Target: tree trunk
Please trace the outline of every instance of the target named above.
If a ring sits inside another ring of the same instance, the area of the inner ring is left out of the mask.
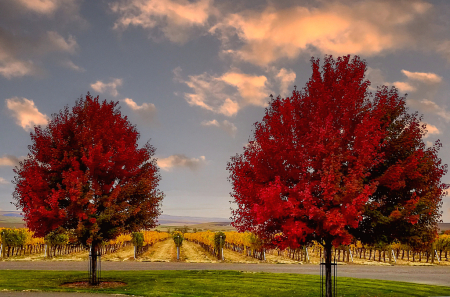
[[[90,250],[91,255],[90,260],[90,277],[89,281],[90,285],[97,285],[99,284],[99,280],[97,276],[97,268],[98,270],[97,263],[98,243],[93,243],[91,247],[91,252]]]
[[[331,242],[326,242],[325,245],[324,249],[325,248],[324,252],[325,256],[325,270],[326,278],[325,276],[326,292],[326,297],[332,297],[332,280],[331,275],[332,267],[332,246]]]

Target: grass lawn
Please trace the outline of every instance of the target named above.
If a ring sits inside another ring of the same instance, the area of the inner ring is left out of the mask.
[[[23,290],[89,292],[120,294],[143,296],[290,296],[320,296],[319,276],[311,275],[260,273],[249,273],[233,271],[102,271],[102,280],[126,282],[126,286],[116,288],[94,289],[74,289],[59,287],[63,283],[87,280],[87,272],[60,271],[35,271],[13,270],[0,270],[0,290]],[[401,282],[373,280],[339,277],[337,281],[338,296],[450,296],[450,287],[423,285]]]

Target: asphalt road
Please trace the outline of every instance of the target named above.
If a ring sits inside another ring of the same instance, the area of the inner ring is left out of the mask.
[[[292,273],[320,275],[320,270],[319,265],[307,264],[265,264],[211,263],[143,262],[125,261],[127,262],[112,262],[104,261],[102,264],[102,270],[120,270],[124,271],[129,270],[229,270],[278,273]],[[357,265],[338,265],[337,272],[338,277],[348,277],[400,281],[425,284],[450,286],[450,266],[403,266],[397,265],[391,266]],[[72,270],[79,271],[88,270],[88,262],[50,261],[2,261],[0,264],[0,270],[6,269],[13,270]]]

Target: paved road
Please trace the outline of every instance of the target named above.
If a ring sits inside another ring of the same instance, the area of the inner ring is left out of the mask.
[[[294,273],[320,275],[319,265],[310,264],[250,264],[228,263],[209,263],[141,262],[128,261],[124,262],[110,262],[104,261],[102,264],[102,270],[120,270],[124,271],[129,270],[230,270],[260,272],[283,273]],[[401,281],[425,284],[450,286],[450,266],[399,266],[345,265],[339,265],[337,271],[338,277],[349,277]],[[6,261],[0,263],[0,269],[21,270],[69,270],[82,271],[88,269],[88,262],[48,261],[20,262],[22,261]]]

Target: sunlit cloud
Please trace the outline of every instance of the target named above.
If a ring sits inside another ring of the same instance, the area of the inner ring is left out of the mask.
[[[22,77],[27,75],[31,75],[34,73],[35,69],[34,65],[32,61],[23,61],[12,58],[7,58],[9,59],[0,60],[0,75],[4,76],[5,78],[9,79],[17,77]]]
[[[185,84],[192,89],[193,93],[185,93],[184,96],[189,105],[193,106],[197,106],[210,111],[232,117],[243,107],[250,105],[259,106],[263,107],[267,105],[270,92],[267,82],[267,78],[263,76],[245,74],[233,70],[217,76],[206,73],[198,75],[190,75],[187,79],[183,79],[179,68],[174,73],[177,81]]]
[[[313,48],[318,50],[322,53],[337,55],[357,54],[371,56],[398,49],[417,46],[418,42],[417,28],[423,25],[423,17],[428,16],[432,5],[423,1],[373,1],[352,2],[319,1],[320,7],[293,6],[282,10],[269,5],[261,11],[255,10],[247,10],[237,13],[227,15],[211,28],[210,33],[218,35],[223,42],[223,52],[239,59],[263,66],[283,58],[294,59],[304,52],[308,52]],[[239,42],[229,42],[234,36],[238,38]]]
[[[22,161],[26,158],[25,157],[21,157],[19,158],[15,156],[6,154],[1,157],[0,158],[0,166],[4,166],[13,167],[18,166],[20,161]]]
[[[9,182],[3,178],[1,176],[0,178],[0,184],[9,184]]]
[[[119,94],[117,90],[118,87],[122,85],[122,79],[114,78],[116,79],[111,79],[111,82],[107,83],[101,82],[103,81],[98,81],[90,85],[96,91],[102,93],[108,93],[113,96],[115,97]]]
[[[429,84],[434,84],[439,83],[442,81],[442,77],[434,73],[415,72],[411,72],[406,70],[401,70],[402,73],[412,80],[415,80]]]
[[[35,105],[33,100],[26,99],[26,98],[13,97],[5,100],[7,108],[12,112],[12,116],[16,119],[16,123],[24,129],[26,130],[30,130],[36,125],[47,125],[49,119],[47,115],[41,113]]]
[[[426,99],[418,100],[411,99],[406,101],[408,103],[419,110],[421,112],[426,112],[435,114],[443,118],[446,122],[450,122],[450,112],[436,103],[430,100]]]
[[[208,0],[189,1],[187,0],[168,0],[164,1],[154,0],[123,0],[115,2],[110,5],[111,10],[120,16],[114,24],[114,29],[120,29],[124,30],[130,26],[141,27],[150,31],[152,37],[157,37],[158,32],[162,32],[163,35],[171,41],[177,43],[185,43],[188,39],[191,32],[194,28],[205,26],[212,10],[212,1]]]
[[[205,156],[201,156],[198,158],[188,158],[186,155],[182,154],[176,154],[170,156],[166,158],[162,158],[157,160],[157,163],[160,168],[165,171],[169,171],[173,168],[179,167],[183,168],[184,167],[194,171],[198,170],[201,167],[207,163]]]
[[[232,123],[226,120],[219,122],[218,121],[214,119],[215,120],[207,121],[203,121],[201,124],[201,125],[206,126],[213,126],[217,127],[221,129],[234,138],[237,132],[237,127]]]
[[[396,87],[401,93],[405,93],[412,92],[416,91],[416,87],[415,87],[410,84],[406,82],[401,82],[397,81],[390,84],[391,85]]]
[[[289,87],[293,88],[292,87],[293,82],[294,83],[296,77],[296,73],[292,70],[288,70],[282,67],[276,76],[276,78],[279,82],[280,86],[280,92],[281,96],[287,96],[289,92]]]
[[[76,0],[14,0],[23,7],[27,9],[36,13],[43,14],[52,14],[59,8],[63,5],[74,4],[78,1]]]
[[[245,74],[237,72],[232,71],[224,74],[219,79],[232,86],[236,87],[240,95],[243,100],[243,104],[247,105],[266,106],[268,101],[268,96],[270,95],[270,91],[266,86],[267,78],[264,76],[258,76]]]
[[[430,135],[441,134],[441,131],[435,126],[428,123],[420,123],[422,124],[426,124],[426,128],[427,132],[424,137],[424,138],[428,138]]]
[[[134,100],[130,98],[125,98],[124,101],[128,107],[132,109],[134,111],[145,120],[150,121],[150,122],[154,120],[156,112],[156,108],[154,104],[150,103],[142,103],[142,105],[138,105]]]

